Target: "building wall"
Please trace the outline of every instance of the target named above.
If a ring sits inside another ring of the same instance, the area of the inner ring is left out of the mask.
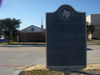
[[[93,38],[97,39],[97,35],[100,30],[96,30],[93,34]]]
[[[100,14],[92,14],[88,16],[87,15],[86,21],[93,25],[94,25],[95,29],[95,32],[93,34],[93,38],[97,38],[98,31],[100,31]]]
[[[14,41],[25,42],[35,42],[39,41],[40,42],[45,41],[45,30],[43,30],[43,29],[33,25],[32,25],[28,27],[22,30],[21,30],[19,35],[14,37],[13,39]]]
[[[44,42],[45,40],[45,32],[30,32],[28,33],[20,33],[18,36],[14,37],[14,41],[23,42]]]
[[[91,14],[91,24],[95,25],[99,25],[100,27],[100,14]]]
[[[90,15],[86,17],[86,22],[92,23],[91,22],[91,15]]]
[[[98,31],[100,31],[100,14],[92,14],[91,17],[91,24],[95,26],[95,32],[93,34],[93,38],[97,38]]]

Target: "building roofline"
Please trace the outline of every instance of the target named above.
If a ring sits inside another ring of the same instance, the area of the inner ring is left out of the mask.
[[[36,27],[37,28],[41,29],[41,28],[34,25],[31,25],[27,27],[21,30],[21,31],[25,31],[24,30],[31,27],[32,26]]]
[[[96,15],[100,15],[100,14],[90,14],[87,16]]]

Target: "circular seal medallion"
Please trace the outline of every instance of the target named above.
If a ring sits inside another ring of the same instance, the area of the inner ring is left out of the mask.
[[[73,16],[73,10],[71,8],[67,7],[62,7],[64,8],[60,8],[58,12],[58,16],[62,19],[67,21],[68,20],[72,18]]]

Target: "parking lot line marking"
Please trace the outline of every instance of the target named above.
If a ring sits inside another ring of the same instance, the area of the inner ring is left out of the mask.
[[[26,67],[23,65],[0,65],[0,67]]]

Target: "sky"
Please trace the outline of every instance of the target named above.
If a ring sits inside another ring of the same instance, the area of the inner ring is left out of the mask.
[[[9,18],[13,18],[20,19],[22,23],[21,22],[20,27],[19,29],[21,30],[31,25],[35,25],[36,26],[41,27],[41,18],[43,21],[44,29],[46,26],[46,13],[49,12],[54,12],[62,5],[67,4],[71,6],[77,11],[82,12],[86,12],[87,17],[90,14],[100,14],[100,0],[2,0],[2,3],[0,7],[0,19]]]

